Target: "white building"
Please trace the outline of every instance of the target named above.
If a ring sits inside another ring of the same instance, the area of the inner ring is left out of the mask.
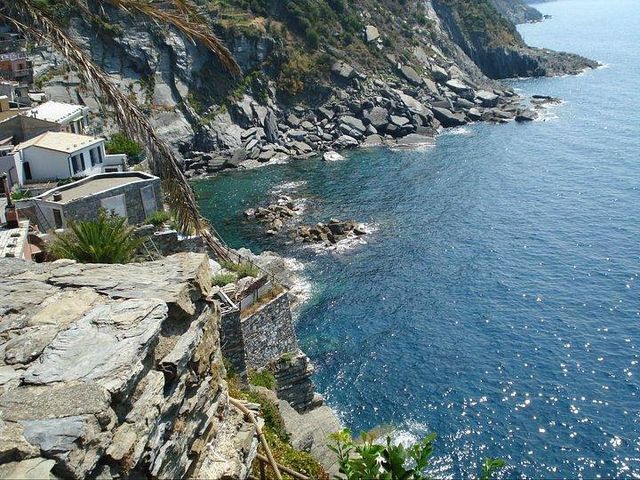
[[[88,117],[90,109],[85,106],[49,101],[33,108],[24,114],[32,117],[61,125],[62,130],[72,133],[84,134],[88,125]]]
[[[124,171],[126,167],[126,154],[107,155],[104,147],[105,140],[101,138],[65,132],[47,132],[16,146],[14,150],[15,156],[15,165],[20,185],[32,182],[66,179],[73,177],[84,177],[95,174]]]

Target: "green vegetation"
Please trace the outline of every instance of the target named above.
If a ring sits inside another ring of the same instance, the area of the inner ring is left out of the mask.
[[[145,221],[146,224],[155,225],[153,226],[158,227],[172,220],[173,217],[169,211],[159,210],[149,215]]]
[[[20,200],[26,199],[31,197],[31,193],[27,190],[22,190],[18,189],[11,192],[10,197],[11,195],[11,199],[15,201]]]
[[[113,135],[105,145],[106,153],[113,154],[126,154],[131,163],[138,163],[143,159],[144,149],[139,143],[133,140],[124,133],[120,132]]]
[[[258,267],[248,262],[235,263],[235,262],[226,261],[221,264],[225,269],[237,274],[237,278],[240,279],[247,277],[260,277],[260,272]]]
[[[402,445],[394,445],[388,436],[385,443],[376,443],[373,435],[362,434],[360,442],[355,443],[348,428],[331,436],[334,443],[328,447],[338,455],[339,465],[339,470],[345,480],[425,480],[430,477],[425,473],[429,466],[433,451],[433,444],[437,435],[431,433],[421,441],[407,448]],[[480,480],[489,480],[506,465],[503,460],[487,458],[481,465]]]
[[[232,272],[222,272],[217,274],[212,277],[212,283],[214,286],[223,287],[229,284],[237,281],[237,275]]]
[[[269,371],[265,369],[261,371],[253,371],[249,373],[249,382],[253,385],[260,386],[271,390],[275,389],[277,384],[275,376]]]
[[[63,233],[56,236],[49,249],[50,254],[59,259],[71,259],[83,263],[102,263],[109,264],[130,262],[138,249],[142,246],[147,238],[135,238],[133,227],[127,225],[125,218],[109,214],[105,210],[101,210],[95,220],[77,222],[72,220],[68,220],[68,229]]]
[[[523,43],[522,39],[517,31],[515,26],[497,11],[490,0],[439,0],[442,4],[446,5],[454,12],[463,31],[467,36],[475,38],[481,38],[488,45],[492,47],[503,46],[517,46]]]
[[[290,443],[290,437],[285,428],[284,421],[276,404],[265,396],[241,387],[238,378],[227,369],[228,375],[229,393],[232,397],[242,399],[260,406],[260,413],[265,422],[263,432],[275,459],[278,463],[301,473],[315,480],[329,480],[329,477],[320,463],[309,453],[295,449]],[[261,479],[257,460],[253,466],[253,475]],[[266,468],[267,480],[275,480],[276,478],[271,469]],[[283,480],[291,480],[290,476],[283,474]]]

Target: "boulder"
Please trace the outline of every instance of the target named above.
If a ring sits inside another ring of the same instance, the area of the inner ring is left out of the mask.
[[[460,126],[465,124],[466,122],[465,118],[463,114],[455,113],[445,108],[433,107],[432,109],[434,116],[445,128],[452,127]]]
[[[265,118],[264,123],[264,127],[265,135],[267,139],[270,143],[276,143],[279,139],[278,123],[276,114],[273,110],[269,110]]]
[[[446,82],[446,86],[458,94],[462,96],[473,96],[473,90],[471,87],[461,80],[456,78]]]
[[[447,71],[443,68],[439,66],[434,64],[431,68],[431,73],[433,78],[436,82],[443,83],[449,80],[449,75]]]
[[[405,78],[410,82],[415,85],[420,85],[424,82],[422,78],[416,71],[413,67],[407,65],[403,65],[400,69],[400,71]]]
[[[349,130],[355,130],[361,134],[362,134],[366,131],[366,127],[363,122],[359,119],[352,116],[344,116],[340,118],[341,124],[348,126]]]
[[[383,130],[387,124],[389,120],[388,121],[389,114],[388,110],[382,107],[375,107],[369,111],[365,112],[363,118],[371,125],[378,130]]]
[[[371,25],[367,25],[365,28],[365,39],[367,43],[369,43],[377,41],[380,37],[379,31],[378,30],[375,26]]]
[[[354,68],[343,61],[338,61],[333,64],[332,69],[333,74],[340,78],[344,80],[350,80],[355,76],[355,72]]]
[[[484,107],[493,107],[497,106],[499,100],[499,96],[492,92],[484,90],[480,90],[476,92],[476,98],[480,103]]]
[[[323,154],[323,160],[326,161],[338,161],[345,160],[345,157],[334,151],[328,151]]]
[[[515,118],[516,122],[527,122],[535,120],[538,116],[538,115],[535,111],[528,109],[524,110],[522,110],[518,112]]]
[[[350,136],[346,135],[342,135],[334,142],[333,146],[337,149],[345,149],[357,147],[359,143],[356,139]]]

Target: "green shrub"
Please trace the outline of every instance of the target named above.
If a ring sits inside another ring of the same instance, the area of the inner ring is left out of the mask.
[[[430,465],[436,434],[430,434],[421,441],[407,448],[400,444],[394,445],[388,436],[385,444],[377,442],[373,435],[362,434],[360,442],[354,442],[348,429],[332,434],[330,438],[334,442],[328,447],[337,455],[339,464],[339,472],[344,476],[336,478],[347,480],[360,480],[364,479],[379,480],[403,479],[410,480],[425,480],[429,478],[425,472]],[[481,466],[480,480],[490,480],[505,464],[504,460],[487,458]]]
[[[130,262],[136,252],[145,242],[147,238],[135,238],[133,227],[127,225],[125,218],[109,214],[104,210],[100,210],[95,220],[77,222],[72,220],[68,221],[68,229],[63,233],[56,236],[49,248],[49,253],[59,259],[63,258],[75,260],[82,263],[101,263],[110,264]]]
[[[237,274],[237,278],[240,279],[247,277],[256,277],[256,278],[260,276],[260,270],[256,266],[251,263],[247,262],[236,263],[234,262],[226,261],[222,263],[223,267],[228,270]]]
[[[173,216],[168,212],[163,210],[159,210],[149,215],[145,221],[146,224],[154,225],[154,226],[158,227],[171,220]]]
[[[30,198],[31,196],[30,192],[27,190],[16,190],[11,192],[11,199],[15,201]]]
[[[237,275],[232,272],[222,272],[217,274],[212,277],[212,283],[214,286],[223,287],[231,283],[234,283],[237,279]]]
[[[140,144],[133,140],[124,133],[120,132],[113,135],[105,145],[105,148],[108,154],[126,154],[131,163],[137,163],[143,159],[144,148]]]
[[[249,381],[252,385],[259,386],[272,390],[274,390],[277,384],[275,376],[268,370],[263,370],[261,371],[253,371],[249,373]]]

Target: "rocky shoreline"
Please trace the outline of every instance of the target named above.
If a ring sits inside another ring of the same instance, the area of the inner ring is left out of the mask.
[[[185,154],[184,169],[188,177],[193,178],[213,175],[226,169],[251,168],[270,163],[276,163],[292,158],[305,158],[324,153],[338,152],[358,147],[373,147],[384,146],[406,148],[434,145],[436,135],[445,129],[481,121],[496,123],[533,121],[537,116],[536,110],[525,105],[524,100],[508,87],[484,87],[475,83],[454,65],[447,69],[433,64],[430,74],[436,81],[421,75],[409,65],[398,69],[405,81],[394,79],[371,79],[343,61],[333,65],[333,73],[341,87],[336,89],[328,102],[314,109],[298,105],[286,110],[278,108],[274,101],[265,107],[246,94],[232,106],[235,123],[228,114],[216,117],[215,130],[234,137],[233,143],[243,146],[204,152],[192,151]]]

